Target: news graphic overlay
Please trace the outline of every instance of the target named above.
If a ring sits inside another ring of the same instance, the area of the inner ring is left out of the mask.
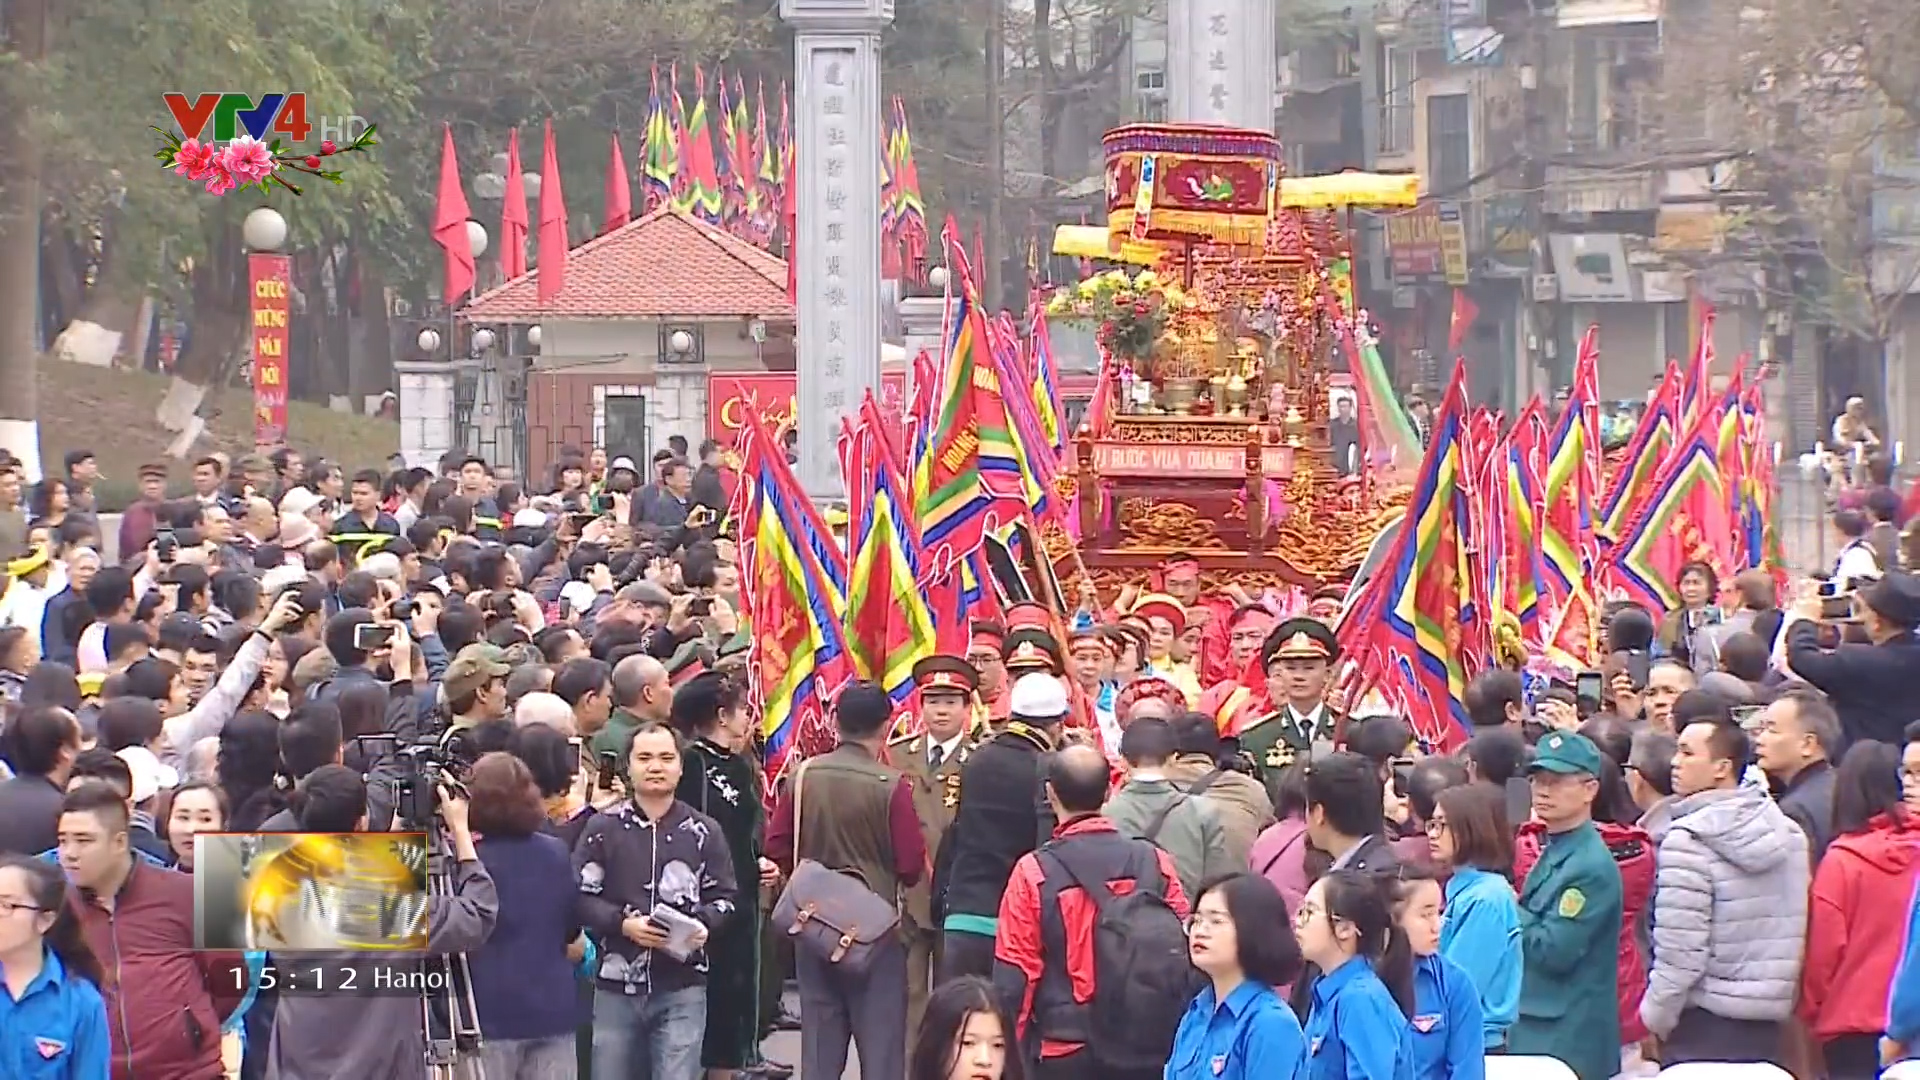
[[[425,952],[427,942],[428,846],[424,832],[389,833],[201,833],[195,837],[195,948],[203,950],[270,950],[274,955]]]

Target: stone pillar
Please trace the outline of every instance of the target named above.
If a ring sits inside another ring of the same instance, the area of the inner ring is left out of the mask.
[[[903,298],[897,307],[904,329],[904,348],[911,376],[914,359],[922,349],[937,360],[944,346],[942,339],[945,305],[945,299],[937,296],[919,296]]]
[[[440,457],[455,447],[453,427],[455,378],[454,369],[444,361],[395,360],[393,365],[398,381],[399,450],[408,466],[437,470]]]
[[[1167,54],[1168,120],[1178,123],[1194,122],[1220,124],[1268,132],[1274,131],[1277,73],[1274,0],[1169,0]]]
[[[880,167],[882,138],[879,56],[882,31],[893,21],[894,0],[780,0],[781,15],[796,31],[795,117],[798,185],[796,246],[790,257],[798,261],[797,339],[798,478],[806,493],[817,500],[845,497],[836,446],[840,419],[856,410],[864,390],[880,391]]]

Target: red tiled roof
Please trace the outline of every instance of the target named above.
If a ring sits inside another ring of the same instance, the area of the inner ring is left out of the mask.
[[[742,317],[793,320],[795,311],[787,296],[787,263],[750,244],[677,210],[663,208],[569,250],[563,289],[545,306],[537,301],[537,269],[477,297],[461,311],[461,318],[478,321],[533,321],[541,319],[735,318]]]

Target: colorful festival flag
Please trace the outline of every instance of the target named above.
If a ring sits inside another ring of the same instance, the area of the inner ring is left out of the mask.
[[[720,224],[724,200],[716,165],[713,136],[708,119],[705,73],[702,66],[696,64],[696,96],[683,133],[681,155],[686,171],[686,210],[708,223]]]
[[[680,171],[678,146],[674,123],[661,99],[657,65],[651,71],[651,85],[643,151],[643,206],[649,212],[673,199]]]
[[[845,623],[847,641],[855,677],[877,681],[897,705],[904,703],[913,691],[912,667],[936,648],[935,624],[920,590],[920,543],[912,523],[906,488],[896,468],[897,452],[891,445],[881,412],[869,391],[862,403],[853,436],[848,477],[850,562]]]
[[[1680,412],[1683,379],[1677,364],[1669,362],[1661,383],[1628,442],[1623,462],[1601,499],[1595,528],[1604,547],[1615,543],[1628,524],[1628,517],[1642,505],[1645,496],[1675,440]]]
[[[1611,587],[1658,614],[1680,606],[1678,586],[1682,568],[1690,562],[1706,562],[1723,581],[1738,569],[1734,559],[1735,525],[1719,457],[1720,411],[1727,406],[1724,400],[1700,411],[1686,436],[1664,462],[1645,499],[1609,554]]]
[[[1594,506],[1598,483],[1598,326],[1588,327],[1577,353],[1573,382],[1561,416],[1548,437],[1543,450],[1544,472],[1539,548],[1543,635],[1547,659],[1553,666],[1574,671],[1590,668],[1598,662],[1595,634],[1599,609],[1594,577],[1600,566],[1600,549],[1595,529]]]

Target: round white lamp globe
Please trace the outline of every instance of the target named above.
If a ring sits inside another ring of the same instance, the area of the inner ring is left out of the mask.
[[[671,351],[677,355],[684,355],[691,351],[693,344],[692,336],[686,330],[674,330],[670,336],[669,345]]]
[[[429,327],[421,330],[417,336],[416,342],[421,352],[429,354],[436,352],[441,342],[440,334],[434,329]]]
[[[471,341],[474,351],[482,353],[492,348],[496,339],[494,332],[490,329],[483,327],[472,332]]]
[[[538,348],[541,343],[542,332],[541,328],[537,323],[528,327],[525,333],[527,344],[533,348]]]
[[[936,289],[945,289],[948,282],[948,270],[943,266],[935,266],[929,271],[928,280],[930,286]]]
[[[284,216],[270,207],[259,207],[249,213],[243,221],[243,240],[249,249],[261,252],[279,251],[286,243],[288,235],[288,226]]]
[[[476,221],[469,219],[466,223],[466,230],[473,258],[477,259],[483,255],[487,249],[489,240],[487,231],[483,225]]]

